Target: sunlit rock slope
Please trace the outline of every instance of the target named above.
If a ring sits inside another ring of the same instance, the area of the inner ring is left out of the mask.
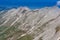
[[[22,7],[15,9],[16,8],[9,9],[11,10],[4,11],[0,11],[0,40],[57,40],[60,36],[60,8],[56,7],[47,7],[39,9],[36,9],[32,10],[26,7]]]

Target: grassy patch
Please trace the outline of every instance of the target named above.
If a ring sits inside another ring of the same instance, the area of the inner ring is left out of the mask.
[[[19,34],[20,35],[26,32],[22,30],[18,30],[17,27],[13,26],[9,28],[4,26],[0,27],[0,32],[2,32],[2,33],[0,33],[0,40],[6,40],[8,38]],[[7,28],[8,28],[8,29]],[[6,29],[7,29],[7,30]],[[6,31],[5,30],[6,30]],[[4,31],[4,32],[3,32]]]
[[[32,40],[34,38],[30,35],[27,35],[23,37],[17,40]]]
[[[0,32],[4,31],[7,27],[5,26],[1,26],[0,28]]]

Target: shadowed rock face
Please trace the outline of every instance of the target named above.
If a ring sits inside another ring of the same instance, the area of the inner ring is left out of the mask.
[[[2,15],[0,19],[0,40],[57,40],[58,38],[59,36],[60,38],[60,9],[57,7],[53,7],[49,8],[49,7],[39,9],[33,10],[28,9],[30,8],[25,7],[21,7],[16,9],[11,9],[5,12],[3,11],[0,12]],[[2,14],[3,13],[5,14]]]

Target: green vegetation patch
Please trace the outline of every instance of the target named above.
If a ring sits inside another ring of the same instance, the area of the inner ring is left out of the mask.
[[[26,32],[22,30],[18,30],[17,27],[13,26],[9,28],[10,27],[5,26],[1,26],[3,27],[0,27],[0,40],[4,40],[15,35],[19,35],[18,34],[20,35]],[[6,30],[6,31],[5,32],[5,30]]]
[[[17,40],[32,40],[34,38],[30,35],[27,35],[23,37]]]
[[[0,26],[0,32],[4,31],[7,27],[5,26]]]

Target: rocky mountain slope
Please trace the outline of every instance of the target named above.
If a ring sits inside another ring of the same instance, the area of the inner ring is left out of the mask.
[[[0,11],[0,40],[57,40],[60,36],[60,8],[56,7],[47,7],[39,9],[32,10],[26,7],[21,7],[16,9],[14,8],[7,11]]]

